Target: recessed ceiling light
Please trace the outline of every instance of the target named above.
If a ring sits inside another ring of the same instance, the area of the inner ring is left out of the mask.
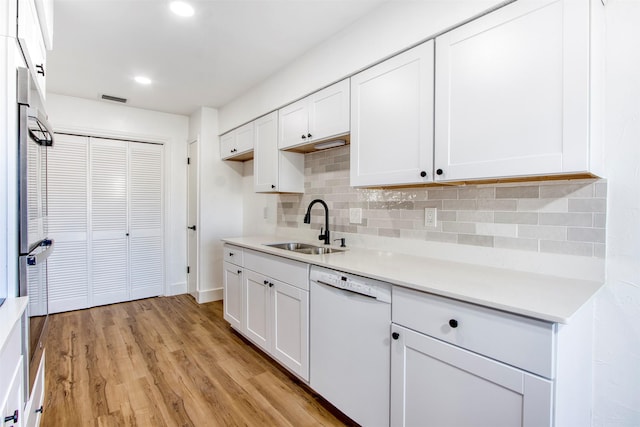
[[[148,78],[143,76],[137,76],[134,78],[137,83],[145,85],[148,85],[152,83],[151,79]]]
[[[170,4],[171,11],[177,15],[184,17],[189,17],[194,15],[194,8],[189,4],[183,1],[172,1]]]

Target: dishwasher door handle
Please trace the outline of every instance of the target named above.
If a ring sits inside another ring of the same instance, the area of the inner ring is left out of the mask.
[[[364,297],[370,298],[375,300],[379,299],[375,296],[374,296],[362,293],[349,289],[342,288],[326,282],[318,279],[313,280],[318,283],[335,289],[341,291],[352,294],[358,295]]]

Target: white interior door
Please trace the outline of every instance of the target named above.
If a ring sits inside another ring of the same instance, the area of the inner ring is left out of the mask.
[[[85,137],[57,134],[54,145],[48,149],[47,155],[48,161],[48,228],[50,238],[55,239],[55,249],[48,260],[49,312],[53,313],[89,307],[89,295],[88,286],[89,276],[88,253],[88,158],[89,138]]]
[[[128,180],[129,186],[129,265],[130,299],[138,299],[161,295],[164,289],[163,193],[163,146],[158,144],[130,143],[129,148],[130,163]]]
[[[198,277],[198,237],[199,233],[198,226],[198,170],[199,158],[198,160],[199,143],[197,139],[189,143],[188,182],[188,270],[188,292],[197,299]]]
[[[129,151],[127,142],[103,139],[92,139],[90,149],[90,174],[91,178],[90,193],[90,221],[91,237],[90,260],[90,276],[89,287],[92,298],[91,305],[104,305],[128,300],[130,296],[128,285],[128,201],[127,180]]]

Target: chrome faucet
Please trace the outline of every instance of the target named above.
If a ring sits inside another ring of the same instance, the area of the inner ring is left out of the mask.
[[[323,200],[319,199],[314,199],[309,205],[306,213],[303,220],[305,224],[310,224],[311,220],[310,213],[311,209],[314,204],[319,203],[324,207],[325,211],[325,224],[324,235],[323,230],[321,227],[320,235],[318,237],[319,240],[324,240],[324,244],[329,245],[331,241],[330,239],[329,224],[329,210],[327,204]]]

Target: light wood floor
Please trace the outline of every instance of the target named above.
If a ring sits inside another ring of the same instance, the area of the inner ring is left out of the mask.
[[[189,295],[162,297],[51,315],[46,346],[46,387],[43,427],[106,426],[341,426],[351,423],[305,386],[234,332],[222,318],[222,302],[198,305]]]

